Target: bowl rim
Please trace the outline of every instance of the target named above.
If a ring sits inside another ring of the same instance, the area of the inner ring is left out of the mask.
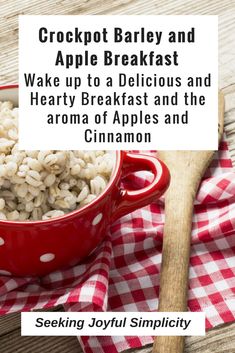
[[[0,90],[11,89],[19,89],[19,85],[17,84],[10,84],[8,85],[0,85]]]
[[[103,192],[99,195],[92,201],[78,209],[72,211],[60,216],[46,220],[28,221],[16,221],[4,220],[0,220],[0,225],[4,224],[9,226],[10,225],[30,226],[35,225],[44,225],[52,223],[54,224],[65,220],[73,218],[78,215],[82,214],[86,212],[92,207],[97,205],[111,190],[118,179],[121,171],[121,163],[123,159],[124,151],[115,151],[116,161],[115,159],[115,164],[112,171],[111,177],[106,187]],[[7,85],[0,85],[0,91],[4,90],[13,89],[19,90],[19,84],[9,84]]]

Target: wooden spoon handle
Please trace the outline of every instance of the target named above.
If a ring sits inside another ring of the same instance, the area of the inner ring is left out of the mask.
[[[165,207],[165,211],[166,217],[165,221],[163,245],[160,285],[160,294],[159,311],[164,312],[179,311],[187,311],[188,275],[191,235],[193,204],[196,193],[201,179],[213,156],[213,151],[159,151],[159,157],[165,162],[169,169],[171,174],[171,184],[166,194]],[[156,338],[153,348],[153,353],[182,353],[184,349],[184,337],[174,337],[162,336]],[[219,96],[219,139],[221,138],[223,130],[224,112],[224,100],[223,95],[220,91]]]
[[[198,185],[191,186],[186,180],[180,180],[180,176],[176,175],[172,179],[171,185],[166,195],[165,210],[165,225],[164,230],[163,255],[161,267],[160,290],[159,311],[163,312],[180,311],[187,311],[188,276],[191,236],[192,217],[193,207],[193,201]],[[182,353],[184,348],[184,337],[161,336],[156,338],[153,347],[153,353]]]

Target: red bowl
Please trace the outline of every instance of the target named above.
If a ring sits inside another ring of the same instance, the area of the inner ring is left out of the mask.
[[[111,223],[120,217],[136,209],[144,206],[154,201],[164,193],[168,186],[170,177],[168,170],[164,163],[155,157],[118,151],[113,153],[116,159],[115,166],[110,180],[104,192],[93,201],[87,205],[79,209],[57,218],[41,221],[21,222],[0,220],[0,274],[6,275],[27,276],[27,275],[40,276],[61,268],[74,265],[83,259],[97,247],[104,237]],[[129,173],[140,170],[148,170],[152,172],[154,176],[152,183],[148,186],[142,189],[133,191],[127,190],[120,187],[120,180]],[[18,98],[18,85],[0,87],[0,101],[11,100],[17,106]]]

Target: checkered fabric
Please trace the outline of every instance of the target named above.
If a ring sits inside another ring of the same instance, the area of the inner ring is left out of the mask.
[[[102,244],[87,259],[84,263],[63,271],[58,271],[42,278],[18,278],[0,277],[0,313],[4,314],[12,312],[43,308],[64,304],[64,308],[69,311],[106,311],[153,311],[157,309],[159,289],[159,279],[164,219],[164,198],[150,205],[135,211],[120,219],[114,223]],[[203,180],[195,203],[192,234],[192,249],[190,261],[189,286],[189,295],[188,306],[190,311],[204,311],[206,315],[206,325],[207,329],[223,323],[235,320],[235,176],[228,154],[226,143],[222,143],[219,152],[215,157]],[[86,353],[113,353],[122,351],[129,348],[139,347],[153,342],[153,337],[121,337],[80,337],[80,343]],[[142,172],[130,176],[124,183],[133,187],[143,187],[151,181],[151,174]]]

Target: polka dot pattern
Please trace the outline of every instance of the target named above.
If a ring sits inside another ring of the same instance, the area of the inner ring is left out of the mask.
[[[5,243],[4,239],[1,237],[0,238],[0,246],[4,245]]]
[[[97,225],[101,220],[103,216],[103,215],[104,214],[100,213],[93,219],[92,224],[93,226]]]
[[[52,261],[55,257],[55,254],[51,253],[46,253],[40,256],[40,261],[43,262],[48,262]]]
[[[8,271],[0,269],[0,275],[10,275],[12,274]]]

